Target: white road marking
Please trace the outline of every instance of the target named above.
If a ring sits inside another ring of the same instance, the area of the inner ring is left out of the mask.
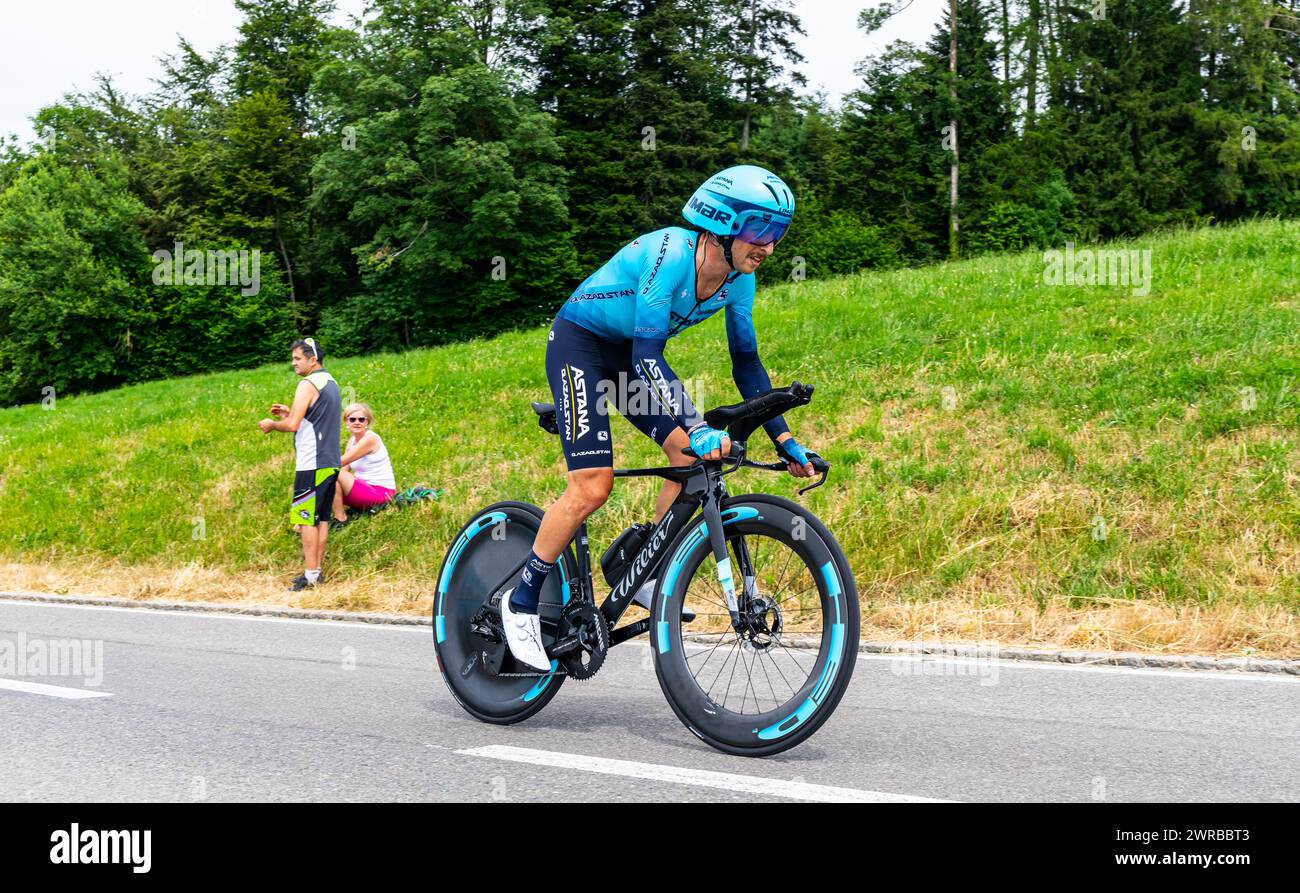
[[[0,678],[0,690],[8,690],[67,699],[82,699],[112,697],[112,693],[37,683],[7,678]]]
[[[941,803],[953,801],[814,784],[810,783],[605,758],[499,745],[457,750],[457,754],[542,766],[725,790],[735,792],[818,802],[894,803]]]
[[[901,661],[916,664],[966,665],[975,667],[995,665],[1000,669],[1014,670],[1031,669],[1099,673],[1206,681],[1265,682],[1300,683],[1300,677],[1293,674],[1216,670],[1199,670],[1176,668],[1141,668],[1096,664],[1075,664],[1013,659],[985,659],[939,655],[859,653],[858,660]],[[977,677],[977,673],[967,673],[971,678]]]
[[[326,625],[336,627],[377,629],[392,631],[417,632],[427,637],[431,635],[431,623],[425,622],[418,625],[406,625],[359,621],[282,617],[251,614],[240,614],[198,610],[77,604],[0,598],[0,605],[10,605],[16,607],[45,607],[92,611],[125,612],[174,617],[189,617],[200,619],[244,620],[296,624]]]
[[[15,607],[46,607],[92,611],[129,612],[163,616],[255,621],[418,633],[426,637],[431,635],[430,622],[416,626],[372,622],[282,617],[159,608],[72,604],[0,597],[0,605],[11,605]],[[1300,683],[1300,677],[1293,674],[1233,671],[1197,670],[1170,668],[1138,668],[1109,665],[1057,663],[1058,662],[994,658],[991,662],[1007,670],[1037,670],[1103,673],[1205,681]],[[917,655],[910,653],[888,654],[859,652],[857,660],[920,660]],[[987,660],[941,655],[924,655],[925,662],[946,663],[991,663]],[[626,644],[649,649],[648,642],[631,641]]]

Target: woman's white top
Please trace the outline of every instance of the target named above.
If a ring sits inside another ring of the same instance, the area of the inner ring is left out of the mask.
[[[350,466],[353,474],[364,482],[396,491],[395,477],[388,451],[378,433],[370,432],[378,443],[377,448],[372,452],[353,461]],[[355,438],[350,438],[349,449],[355,445]]]

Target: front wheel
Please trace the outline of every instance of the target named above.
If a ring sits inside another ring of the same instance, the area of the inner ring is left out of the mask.
[[[721,512],[731,565],[721,576],[733,579],[738,615],[729,609],[702,516],[685,529],[669,551],[652,610],[651,638],[658,681],[675,713],[693,733],[715,748],[737,755],[764,756],[782,752],[806,740],[829,718],[850,682],[858,650],[859,612],[856,585],[840,545],[820,521],[796,504],[778,497],[755,495],[724,499]],[[682,622],[683,608],[695,614],[690,622]]]
[[[542,510],[525,502],[503,502],[491,506],[475,515],[453,539],[439,573],[433,611],[435,650],[441,675],[458,704],[479,720],[504,725],[521,721],[537,713],[555,696],[564,678],[554,660],[550,673],[540,673],[515,661],[503,639],[494,633],[493,622],[499,630],[499,611],[487,602],[498,590],[516,585],[519,568],[531,550],[542,516]],[[550,646],[562,607],[569,602],[576,564],[570,547],[563,552],[541,590],[539,605],[545,645]]]

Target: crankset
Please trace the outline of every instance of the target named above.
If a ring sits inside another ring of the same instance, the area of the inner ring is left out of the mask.
[[[550,651],[557,659],[560,666],[571,679],[582,680],[590,679],[599,671],[604,662],[610,643],[610,633],[608,623],[603,613],[592,604],[582,601],[576,601],[565,607],[561,613],[557,628],[555,642]]]

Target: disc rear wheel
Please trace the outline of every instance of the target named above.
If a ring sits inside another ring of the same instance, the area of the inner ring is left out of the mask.
[[[454,538],[440,569],[433,607],[435,650],[442,677],[456,701],[469,713],[482,721],[505,724],[522,721],[537,713],[555,696],[565,676],[554,660],[550,673],[541,673],[514,660],[500,632],[499,610],[490,600],[517,583],[518,571],[531,549],[543,514],[539,508],[525,503],[503,501],[476,514]],[[570,599],[569,581],[574,578],[576,563],[570,550],[563,552],[543,586],[539,608],[545,646],[552,646],[561,611]]]

